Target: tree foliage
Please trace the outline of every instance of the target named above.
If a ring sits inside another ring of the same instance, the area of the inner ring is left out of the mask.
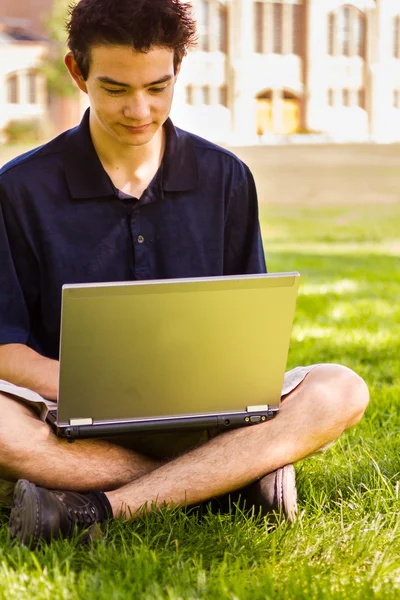
[[[67,51],[65,23],[68,15],[68,7],[71,3],[70,0],[53,0],[53,5],[44,22],[47,34],[51,41],[51,45],[44,61],[42,70],[46,78],[49,92],[61,97],[74,96],[78,91],[76,86],[73,82],[64,64],[64,56]]]

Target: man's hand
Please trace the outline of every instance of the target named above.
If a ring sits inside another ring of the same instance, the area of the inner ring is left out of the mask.
[[[44,398],[56,401],[58,397],[59,373],[59,362],[42,356],[25,345],[21,344],[5,344],[0,346],[0,378],[15,384],[32,390],[43,396]]]

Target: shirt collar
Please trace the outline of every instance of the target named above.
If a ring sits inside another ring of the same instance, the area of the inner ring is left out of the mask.
[[[165,122],[166,134],[166,146],[163,160],[162,185],[164,191],[172,192],[187,191],[192,190],[197,188],[199,179],[197,154],[192,138],[187,132],[175,127],[170,119]]]
[[[94,148],[89,131],[89,108],[85,113],[79,126],[69,131],[66,143],[64,149],[64,164],[67,181],[70,191],[72,197],[77,199],[106,197],[114,195],[114,189],[111,180],[102,165]]]
[[[89,131],[89,108],[85,113],[79,126],[69,131],[64,150],[64,163],[67,182],[72,197],[78,199],[107,197],[115,195],[114,187],[99,158],[94,148]],[[166,134],[166,146],[162,163],[161,178],[161,187],[164,191],[171,192],[189,191],[196,188],[198,184],[198,167],[196,151],[190,134],[175,127],[170,119],[165,122]]]

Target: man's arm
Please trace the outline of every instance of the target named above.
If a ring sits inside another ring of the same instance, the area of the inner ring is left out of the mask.
[[[29,259],[32,255],[28,244],[24,242],[25,236],[17,219],[19,209],[9,199],[0,180],[0,339],[0,378],[20,386],[33,390],[48,399],[56,400],[58,393],[58,380],[59,366],[57,361],[45,358],[26,345],[29,338],[31,329],[29,309],[27,303],[27,298],[36,300],[35,279],[36,274]],[[31,273],[31,280],[24,280],[25,290],[20,282],[21,272]],[[19,269],[16,267],[19,259]],[[21,270],[21,263],[25,265]]]
[[[243,163],[243,178],[241,184],[233,188],[231,192],[225,227],[225,242],[224,275],[258,274],[267,272],[260,229],[258,213],[258,199],[254,179],[248,167]]]
[[[59,362],[42,356],[24,344],[5,344],[0,346],[0,378],[20,386],[33,390],[47,399],[56,400],[58,396],[59,374]]]

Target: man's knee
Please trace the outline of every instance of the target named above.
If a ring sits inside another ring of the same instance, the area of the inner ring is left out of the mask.
[[[9,469],[15,463],[20,461],[25,454],[33,448],[38,447],[42,440],[46,437],[48,428],[28,407],[4,394],[0,393],[0,475]]]
[[[369,399],[369,391],[366,383],[361,377],[349,368],[338,364],[326,364],[316,368],[310,375],[314,374],[314,381],[319,385],[326,402],[329,403],[329,409],[335,411],[344,423],[345,429],[355,426],[362,418],[368,405]]]
[[[355,426],[363,417],[369,402],[369,390],[365,381],[359,375],[354,372],[349,370],[351,374],[351,400],[349,408],[350,409],[349,420],[349,427]]]

